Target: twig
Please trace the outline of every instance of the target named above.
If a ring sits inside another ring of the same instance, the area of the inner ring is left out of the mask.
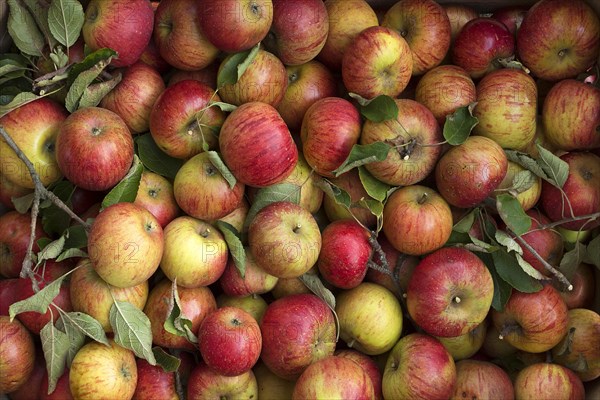
[[[595,213],[570,217],[557,221],[542,225],[538,226],[537,230],[538,229],[554,228],[563,224],[570,222],[585,220],[590,220],[587,222],[590,222],[600,218],[600,212]]]

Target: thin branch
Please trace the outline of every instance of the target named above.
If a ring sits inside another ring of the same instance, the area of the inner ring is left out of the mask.
[[[536,229],[540,229],[553,228],[559,226],[563,224],[576,221],[587,220],[591,222],[599,218],[600,218],[600,211],[595,213],[570,217],[557,221],[542,225],[541,225]]]

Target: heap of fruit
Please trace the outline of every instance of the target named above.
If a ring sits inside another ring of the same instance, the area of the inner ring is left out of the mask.
[[[258,399],[374,399],[491,398],[579,399],[600,394],[600,300],[597,281],[600,276],[600,23],[598,8],[583,0],[548,0],[491,10],[433,1],[297,0],[9,0],[0,4],[8,35],[0,37],[0,203],[0,393],[14,399],[184,399],[232,398]]]

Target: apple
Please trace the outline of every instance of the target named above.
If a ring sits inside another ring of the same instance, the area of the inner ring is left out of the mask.
[[[515,162],[508,160],[507,172],[504,178],[493,193],[495,195],[502,194],[508,190],[512,190],[517,193],[516,197],[524,211],[527,211],[533,208],[538,202],[541,195],[542,185],[542,180],[539,176],[532,175],[534,182],[530,187],[524,190],[524,188],[518,186],[522,181],[518,177],[516,183],[517,187],[515,187],[515,177],[522,176],[522,174],[530,174],[525,172],[525,168]]]
[[[419,333],[412,333],[405,336],[397,342],[389,354],[383,374],[382,388],[384,398],[388,399],[394,398],[419,399],[432,398],[450,398],[456,385],[457,377],[456,366],[451,356],[438,340],[428,335]]]
[[[566,151],[579,150],[589,150],[600,147],[600,136],[598,132],[600,124],[600,88],[572,79],[564,79],[552,86],[544,99],[542,113],[542,120],[546,137],[555,148]]]
[[[467,22],[462,28],[455,38],[451,51],[453,63],[462,68],[475,80],[484,76],[488,73],[501,67],[503,60],[509,60],[514,57],[515,49],[515,37],[502,22],[489,17],[478,17]]]
[[[333,398],[346,399],[374,399],[374,389],[371,379],[364,369],[355,361],[348,358],[332,355],[317,361],[310,365],[306,369],[300,376],[296,382],[292,396],[292,400],[309,399]]]
[[[269,370],[267,366],[260,360],[253,369],[257,381],[258,389],[258,398],[262,400],[272,400],[291,399],[295,384],[295,381],[286,380],[278,376]]]
[[[27,103],[0,117],[0,124],[27,158],[31,161],[43,185],[47,186],[57,181],[63,176],[56,158],[56,142],[60,127],[69,114],[61,104],[46,98],[41,98],[34,101]],[[15,185],[26,188],[33,189],[34,185],[28,169],[9,146],[4,139],[0,137],[0,153],[2,157],[0,164],[0,175]]]
[[[591,6],[584,1],[556,0],[543,0],[535,3],[526,14],[517,33],[517,51],[522,62],[537,77],[552,81],[575,77],[589,68],[598,58],[600,51],[600,19]]]
[[[569,310],[568,335],[563,338],[552,350],[552,358],[554,362],[573,370],[578,377],[584,382],[590,382],[600,377],[600,315],[591,309],[578,308]]]
[[[153,68],[161,74],[161,75],[166,73],[171,69],[171,65],[161,56],[158,48],[155,42],[154,36],[152,36],[146,47],[144,51],[140,56],[139,60],[147,64]],[[158,3],[152,3],[155,4],[160,4]]]
[[[240,308],[234,307],[222,307],[209,313],[204,319],[200,325],[197,333],[200,353],[204,361],[208,367],[219,374],[227,376],[237,376],[249,371],[256,363],[260,356],[262,345],[262,340],[260,328],[254,317]]]
[[[515,355],[519,350],[513,346],[505,340],[501,339],[500,332],[491,322],[487,329],[482,347],[482,353],[493,359],[501,359],[509,357]]]
[[[270,370],[278,376],[288,380],[296,380],[310,364],[333,354],[336,346],[336,326],[333,314],[324,301],[312,294],[296,294],[286,296],[270,303],[260,325],[262,341],[261,359]]]
[[[91,316],[99,322],[105,332],[113,332],[109,317],[111,308],[115,300],[124,301],[128,302],[141,311],[144,307],[148,298],[149,288],[148,280],[135,286],[124,288],[118,288],[107,283],[95,272],[89,259],[81,259],[78,263],[77,267],[70,277],[70,282],[69,286],[71,303],[74,311],[86,313]]]
[[[515,5],[508,5],[497,9],[492,13],[491,18],[495,19],[503,23],[508,29],[510,33],[516,36],[517,32],[521,25],[525,15],[530,7],[525,6]]]
[[[175,373],[165,371],[158,365],[153,366],[144,359],[136,358],[137,376],[137,384],[133,395],[132,400],[142,400],[155,398],[165,400],[179,400],[179,396],[176,389],[176,382]]]
[[[193,351],[197,349],[197,345],[188,341],[185,337],[175,335],[165,330],[163,325],[170,312],[170,304],[172,297],[172,282],[167,279],[163,279],[152,288],[143,311],[148,317],[151,323],[153,344],[167,348],[180,349]],[[217,308],[215,298],[211,291],[208,287],[188,288],[178,287],[177,288],[180,301],[182,315],[191,322],[190,332],[196,334],[202,321],[209,313]]]
[[[333,171],[341,165],[348,156],[354,144],[358,143],[361,130],[361,121],[359,111],[347,100],[336,97],[321,98],[311,105],[304,115],[300,133],[303,153],[309,165],[319,174],[326,177],[334,177]]]
[[[455,361],[457,361],[471,358],[480,350],[484,342],[486,336],[488,324],[487,319],[485,319],[470,332],[454,337],[443,337],[435,336],[444,346],[452,356]]]
[[[31,333],[17,320],[10,321],[9,316],[0,316],[0,393],[10,393],[17,390],[27,382],[34,368],[35,356],[36,351],[33,339]]]
[[[303,154],[300,151],[298,155],[298,160],[291,174],[280,183],[287,183],[299,186],[300,194],[300,198],[299,205],[301,206],[311,213],[316,213],[320,208],[322,204],[324,196],[324,193],[317,185],[320,178],[317,174],[314,174],[311,168],[308,164]]]
[[[84,220],[83,215],[96,205],[102,202],[107,193],[106,191],[92,191],[88,190],[75,186],[69,198],[70,206],[72,210],[75,214],[80,216]]]
[[[403,253],[411,255],[424,255],[440,248],[446,243],[452,232],[453,222],[450,207],[443,197],[434,190],[427,187],[415,184],[403,187],[393,192],[387,199],[383,213],[383,230],[386,237],[397,250]]]
[[[165,85],[159,72],[152,67],[141,61],[139,61],[124,70],[122,78],[118,85],[105,96],[101,99],[100,106],[116,113],[122,118],[132,133],[140,133],[148,131],[149,127],[148,119],[153,106],[156,100],[165,88]]]
[[[427,107],[411,99],[395,99],[399,112],[397,118],[381,122],[365,121],[360,138],[360,144],[365,145],[381,141],[393,146],[385,160],[368,163],[365,167],[374,177],[389,185],[398,186],[407,186],[420,182],[433,171],[442,151],[440,144],[444,141],[441,129],[434,115]]]
[[[93,341],[86,344],[77,351],[70,366],[69,377],[70,390],[74,398],[92,398],[131,399],[135,391],[138,377],[135,357],[132,351],[124,348],[115,343],[113,339],[109,339],[109,346]]]
[[[116,203],[106,208],[97,216],[92,225],[88,237],[88,253],[94,269],[103,280],[114,286],[124,288],[138,285],[148,279],[158,268],[164,250],[163,230],[154,216],[144,208],[131,203]]]
[[[189,216],[180,216],[169,223],[164,230],[164,251],[160,263],[160,270],[172,281],[176,281],[179,286],[189,288],[207,286],[217,281],[224,272],[229,257],[227,244],[221,232],[208,223]]]
[[[0,279],[0,315],[9,315],[9,307],[17,301],[17,294],[15,291],[16,285],[18,284],[19,280],[15,278],[8,279]]]
[[[450,398],[454,400],[467,398],[486,399],[504,399],[509,400],[514,399],[513,384],[507,372],[497,365],[491,362],[467,359],[456,362],[456,385],[453,394]]]
[[[149,125],[151,135],[159,148],[172,157],[183,159],[187,159],[203,151],[206,145],[210,149],[215,149],[218,145],[218,138],[216,133],[225,121],[225,114],[217,107],[210,107],[211,102],[220,102],[220,98],[210,87],[198,81],[192,80],[184,80],[170,86],[160,94],[153,106],[150,116]]]
[[[461,4],[448,3],[450,4],[442,4],[448,16],[450,22],[451,28],[451,43],[453,43],[457,35],[465,24],[469,21],[480,16],[477,10],[470,6]]]
[[[465,142],[448,150],[439,160],[435,168],[435,179],[438,191],[450,205],[461,208],[469,208],[483,201],[495,190],[505,177],[508,166],[506,155],[499,144],[491,139],[481,136],[470,136]]]
[[[279,278],[293,278],[302,275],[315,265],[321,251],[322,238],[317,223],[312,215],[305,209],[295,203],[284,201],[279,201],[270,204],[260,210],[249,225],[248,232],[248,242],[250,251],[257,265],[265,272]]]
[[[596,280],[593,271],[593,267],[589,264],[581,263],[576,269],[570,280],[573,287],[573,291],[568,291],[560,292],[561,296],[567,305],[568,309],[583,308],[592,308],[593,303],[596,291]]]
[[[61,171],[67,179],[77,186],[94,191],[102,191],[112,188],[127,174],[133,161],[134,151],[133,139],[128,127],[119,115],[107,109],[96,107],[87,107],[78,110],[69,115],[61,125],[60,130],[56,138],[56,158]]]
[[[355,288],[343,291],[337,295],[335,310],[338,316],[340,325],[340,338],[350,347],[368,355],[378,355],[389,351],[396,343],[400,337],[403,325],[402,309],[399,301],[392,292],[382,286],[368,282],[364,282]],[[373,313],[377,314],[379,318],[372,318]]]
[[[0,276],[7,278],[16,278],[20,276],[23,262],[26,256],[31,233],[31,213],[21,214],[13,210],[0,215]],[[46,236],[42,227],[41,220],[37,220],[32,251],[35,255],[40,249],[37,243],[39,239]]]
[[[347,358],[352,360],[359,364],[369,377],[371,381],[374,391],[374,400],[380,400],[383,398],[381,385],[382,377],[382,373],[377,364],[373,358],[353,349],[345,349],[343,350],[338,350],[333,354],[338,357]]]
[[[533,353],[540,353],[551,349],[559,343],[568,332],[568,310],[558,291],[547,283],[540,292],[526,293],[514,291],[502,311],[491,310],[492,323],[500,333],[500,337],[518,349]]]
[[[227,181],[211,161],[209,153],[202,152],[187,160],[178,171],[173,184],[174,196],[179,207],[189,216],[203,220],[214,220],[224,217],[234,211],[240,205],[244,193],[245,185],[238,180],[232,188]]]
[[[324,65],[316,60],[311,60],[304,64],[291,66],[286,66],[287,77],[288,81],[286,90],[283,98],[276,108],[292,132],[299,132],[304,115],[308,109],[313,103],[322,98],[336,96],[338,93],[338,85],[331,71]]]
[[[245,311],[249,314],[260,324],[263,316],[266,311],[268,304],[263,297],[257,294],[248,295],[243,297],[231,296],[222,293],[217,298],[217,305],[219,308],[228,307],[236,307]]]
[[[68,367],[66,367],[63,373],[57,380],[55,388],[52,393],[48,394],[48,374],[46,370],[45,370],[41,381],[38,399],[41,400],[73,400],[73,396],[71,392],[69,380],[69,376],[70,372]]]
[[[235,177],[244,184],[259,187],[264,187],[278,183],[290,175],[298,159],[298,152],[288,128],[276,109],[269,104],[258,102],[250,102],[240,106],[229,115],[222,126],[219,137],[219,144],[223,159]]]
[[[368,2],[364,0],[326,0],[324,3],[326,8],[329,22],[329,29],[327,38],[325,44],[316,59],[320,61],[333,71],[339,71],[341,68],[343,55],[346,49],[354,37],[366,28],[379,25],[378,19],[376,13]]]
[[[140,182],[134,203],[145,208],[152,213],[159,223],[163,228],[180,214],[180,210],[175,199],[173,185],[171,181],[164,177],[148,170],[143,170]]]
[[[273,53],[286,65],[299,65],[309,62],[319,54],[325,44],[329,30],[329,20],[327,10],[322,0],[301,0],[295,1],[273,0],[273,20],[269,32],[263,42],[267,50]]]
[[[172,85],[183,80],[187,80],[190,79],[199,81],[204,84],[212,88],[217,88],[217,82],[218,70],[221,62],[217,59],[212,63],[202,69],[189,71],[185,70],[174,70],[168,79],[168,86]]]
[[[10,393],[10,400],[32,400],[32,388],[39,388],[39,395],[34,389],[33,392],[38,395],[33,398],[38,399],[47,398],[47,384],[45,388],[42,385],[46,379],[47,372],[46,365],[42,348],[36,342],[35,347],[35,357],[33,369],[27,380],[26,384],[21,385],[18,389]],[[62,386],[65,379],[61,377],[60,385],[57,381],[57,390]],[[68,389],[68,373],[66,373],[66,386]],[[63,400],[59,396],[57,400]],[[64,371],[68,371],[66,367]],[[67,397],[67,400],[71,399]]]
[[[273,54],[260,48],[255,57],[250,63],[244,72],[235,84],[226,84],[221,87],[219,91],[221,97],[225,102],[236,105],[252,102],[262,102],[277,107],[282,100],[285,94],[288,82],[288,76],[284,64]],[[219,69],[220,74],[234,55],[230,55],[223,60]]]
[[[174,67],[183,70],[199,70],[211,64],[217,58],[219,51],[208,39],[200,26],[197,14],[203,7],[197,0],[161,0],[156,10],[153,37],[156,45],[162,58]]]
[[[279,278],[277,283],[270,292],[276,300],[293,294],[308,294],[312,293],[302,281],[298,278]],[[314,266],[308,273],[316,269]]]
[[[4,209],[9,210],[14,210],[15,208],[13,201],[13,199],[17,199],[26,195],[33,193],[33,189],[27,188],[16,184],[11,181],[0,172],[0,206],[4,206]]]
[[[516,399],[544,399],[548,398],[557,399],[572,399],[583,400],[585,397],[585,390],[583,384],[574,372],[558,364],[541,362],[529,366],[519,371],[514,381],[514,394]]]
[[[229,53],[235,53],[249,49],[264,39],[269,31],[273,20],[273,4],[271,0],[204,0],[198,8],[197,15],[202,30],[210,42],[222,51]]]
[[[246,197],[242,197],[242,199],[239,204],[238,207],[228,214],[218,220],[228,223],[234,227],[241,234],[247,234],[247,227],[244,227],[244,223],[245,221],[250,207]],[[247,191],[244,193],[247,194]]]
[[[219,279],[220,286],[226,295],[238,297],[262,294],[270,292],[280,279],[264,271],[256,262],[252,253],[249,249],[245,249],[246,257],[244,278],[242,277],[232,257],[228,259],[225,269],[222,275]]]
[[[569,152],[559,157],[569,165],[569,173],[566,181],[561,190],[545,181],[542,184],[542,191],[540,201],[541,208],[551,221],[555,222],[574,217],[600,212],[600,156],[587,152]],[[569,230],[589,230],[600,226],[600,219],[593,220],[589,219],[582,219],[574,221],[569,221],[559,225]]]
[[[187,386],[187,400],[193,400],[216,399],[258,399],[258,390],[256,378],[251,370],[236,376],[227,376],[219,374],[211,369],[205,363],[200,363],[192,369]]]
[[[343,56],[341,69],[343,82],[348,91],[358,94],[364,98],[371,99],[381,95],[387,95],[393,97],[398,96],[407,86],[413,70],[413,62],[411,50],[407,41],[397,32],[393,29],[381,26],[376,26],[365,29],[355,36],[346,49]]]

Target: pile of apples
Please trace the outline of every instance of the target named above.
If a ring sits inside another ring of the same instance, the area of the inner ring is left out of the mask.
[[[545,0],[491,10],[428,0],[371,1],[359,0],[77,0],[27,1],[9,0],[0,6],[8,34],[0,39],[0,127],[6,134],[0,140],[0,393],[11,399],[466,399],[583,399],[600,395],[600,88],[600,9],[583,0]],[[62,211],[44,188],[73,210]]]

